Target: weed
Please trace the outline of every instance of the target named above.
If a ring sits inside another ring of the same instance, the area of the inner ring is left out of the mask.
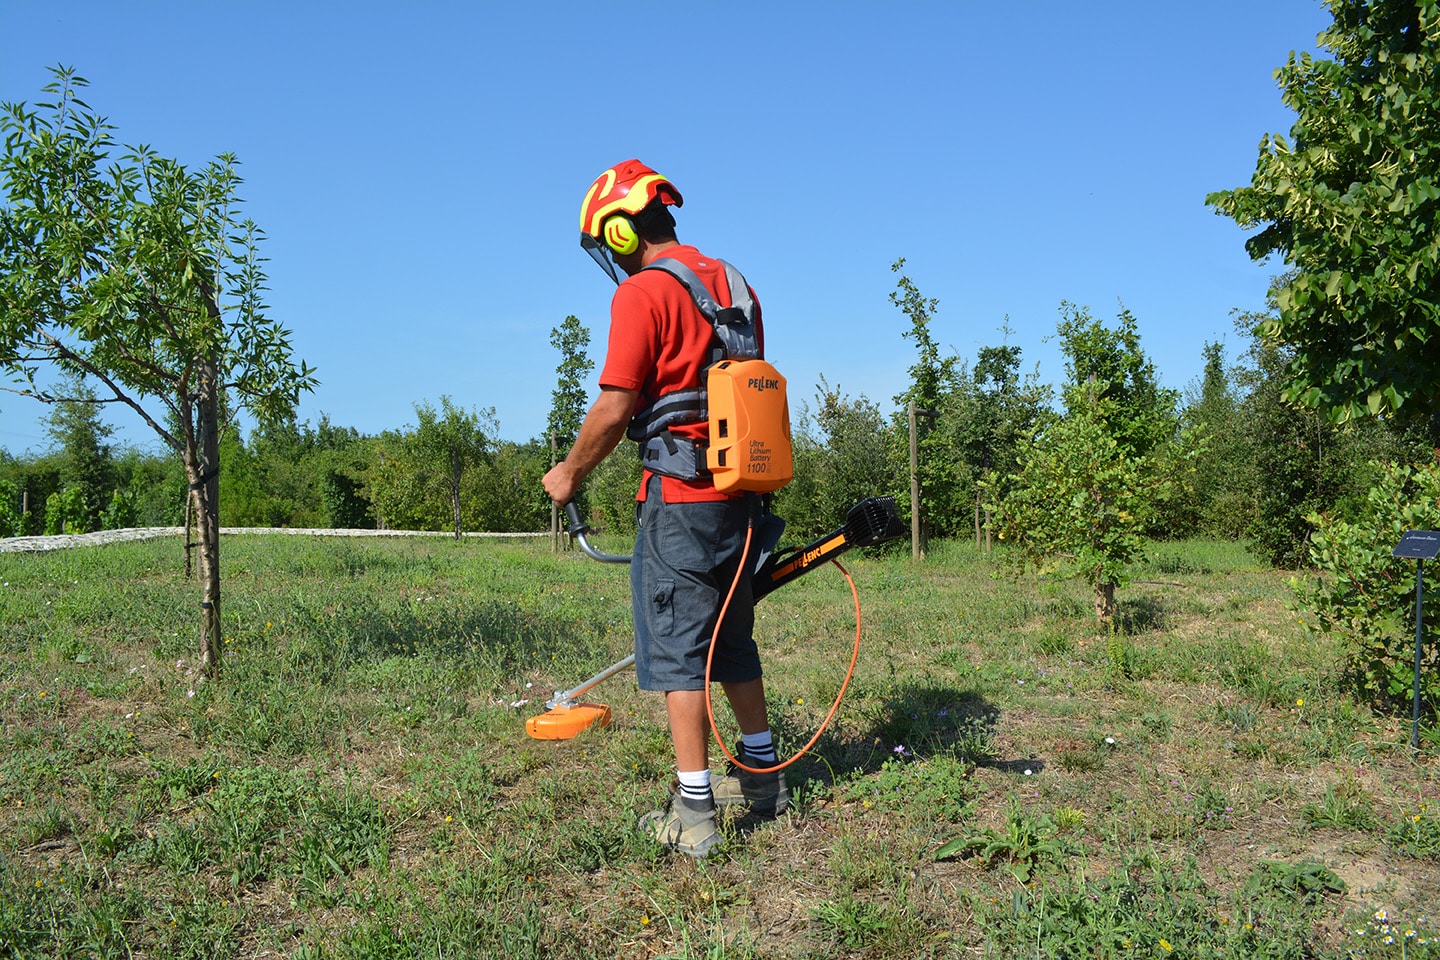
[[[1347,885],[1332,870],[1314,862],[1291,863],[1279,861],[1270,861],[1257,866],[1245,884],[1244,891],[1248,897],[1258,900],[1274,895],[1312,905],[1331,895],[1342,895],[1347,892]]]
[[[811,916],[828,931],[838,945],[844,948],[864,948],[898,931],[899,918],[886,906],[858,901],[852,897],[845,897],[838,900],[822,902],[811,909]]]
[[[1045,813],[1029,814],[1012,799],[1008,811],[1005,829],[1001,832],[989,827],[980,833],[949,840],[936,851],[935,858],[942,859],[953,856],[974,855],[990,866],[1004,864],[1020,883],[1027,883],[1038,868],[1060,860],[1071,848],[1070,843],[1060,836],[1055,822]]]
[[[1100,768],[1104,761],[1104,756],[1103,752],[1091,748],[1061,749],[1056,756],[1056,761],[1060,768],[1072,773],[1085,773],[1092,772]]]
[[[908,761],[897,755],[884,761],[880,770],[872,777],[857,777],[846,790],[846,796],[860,801],[865,808],[875,807],[919,811],[931,822],[955,822],[964,818],[972,808],[976,790],[971,780],[974,769],[972,765],[947,757],[938,757],[928,761]]]
[[[69,836],[73,831],[74,827],[71,813],[61,804],[52,800],[34,816],[23,819],[18,825],[17,833],[21,844],[25,846],[31,846]]]
[[[1088,817],[1084,811],[1073,807],[1063,806],[1056,809],[1053,819],[1058,830],[1062,832],[1079,832],[1083,827]]]
[[[973,898],[977,921],[987,929],[986,957],[1244,956],[1301,957],[1318,907],[1313,902],[1284,895],[1272,886],[1248,896],[1237,893],[1231,898],[1211,888],[1200,875],[1193,861],[1167,862],[1146,852],[1098,878],[1067,874],[1051,876],[1044,885],[1015,890],[1006,900]]]
[[[1373,829],[1376,824],[1372,800],[1366,791],[1352,778],[1327,787],[1322,801],[1306,803],[1301,809],[1302,817],[1312,826],[1363,831]]]
[[[1388,825],[1385,835],[1387,842],[1396,849],[1410,856],[1440,860],[1440,812],[1431,803],[1421,802],[1417,808],[1403,813]]]
[[[1219,723],[1229,727],[1234,733],[1247,733],[1256,729],[1260,722],[1260,715],[1253,705],[1242,702],[1232,704],[1222,703],[1216,703],[1216,718]]]

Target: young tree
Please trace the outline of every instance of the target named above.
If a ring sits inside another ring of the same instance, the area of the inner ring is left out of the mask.
[[[415,462],[420,466],[422,478],[430,484],[442,489],[450,505],[455,539],[461,539],[463,532],[461,488],[465,472],[487,462],[493,451],[493,437],[498,431],[493,408],[482,411],[466,411],[454,405],[449,396],[442,396],[439,415],[427,402],[415,405],[418,423],[410,442]]]
[[[552,395],[552,404],[547,422],[547,436],[553,436],[558,447],[568,449],[578,433],[587,411],[587,395],[583,380],[594,367],[594,362],[585,354],[590,342],[590,332],[574,315],[568,315],[560,327],[552,328],[550,343],[561,354],[561,360],[556,369],[558,380]]]
[[[896,290],[889,294],[890,302],[901,310],[911,324],[910,330],[903,332],[901,336],[914,341],[918,357],[909,370],[911,380],[909,388],[895,400],[903,405],[913,401],[921,408],[932,409],[938,406],[943,391],[953,382],[957,361],[955,357],[942,357],[939,346],[929,329],[940,302],[937,298],[925,298],[910,277],[902,272],[906,262],[904,258],[898,258],[891,266],[892,272],[900,274]]]
[[[1130,452],[1137,455],[1147,455],[1175,441],[1179,393],[1159,386],[1154,365],[1141,348],[1137,319],[1122,306],[1115,329],[1108,327],[1092,316],[1087,309],[1062,301],[1060,322],[1057,328],[1066,362],[1069,390],[1073,392],[1089,382],[1104,384],[1102,399],[1109,401],[1104,408],[1113,435]]]
[[[902,257],[891,264],[892,272],[900,274],[896,289],[889,296],[890,302],[901,310],[911,325],[901,336],[914,342],[918,357],[909,369],[910,383],[905,392],[893,398],[898,407],[892,427],[891,457],[895,466],[896,492],[900,501],[909,504],[910,410],[912,403],[916,411],[917,455],[916,474],[920,496],[920,543],[928,541],[932,528],[947,534],[967,507],[965,480],[969,474],[954,448],[955,408],[961,404],[956,395],[968,389],[959,359],[955,355],[943,356],[931,330],[939,299],[924,297],[910,277],[902,272],[906,262]]]
[[[1019,448],[1020,471],[997,506],[1000,536],[1018,547],[1009,557],[1016,571],[1032,567],[1041,573],[1085,579],[1095,590],[1095,610],[1101,626],[1109,625],[1116,611],[1115,589],[1126,581],[1126,566],[1143,555],[1146,534],[1158,516],[1161,505],[1175,494],[1198,446],[1176,443],[1175,394],[1155,385],[1153,366],[1142,352],[1134,317],[1122,311],[1118,329],[1109,330],[1069,303],[1063,303],[1059,329],[1069,377],[1064,390],[1065,416],[1043,418]]]
[[[218,672],[221,623],[218,484],[221,412],[228,400],[265,421],[286,417],[315,382],[311,368],[292,364],[289,331],[266,315],[259,227],[239,215],[237,159],[225,153],[196,172],[143,146],[129,147],[117,162],[110,155],[117,147],[110,125],[76,95],[87,83],[68,68],[54,68],[55,81],[44,88],[53,100],[34,109],[21,102],[0,106],[4,145],[0,168],[6,200],[0,212],[0,368],[27,386],[17,391],[47,402],[83,399],[56,394],[39,376],[45,366],[80,373],[101,387],[96,402],[128,405],[182,458],[199,521],[203,591],[199,659],[207,672]]]
[[[568,315],[560,327],[552,328],[550,342],[562,357],[556,369],[558,377],[547,422],[547,436],[545,440],[550,450],[549,460],[551,464],[564,455],[575,441],[587,411],[587,394],[583,381],[595,364],[585,353],[590,341],[590,331],[573,315]],[[560,519],[558,506],[548,503],[552,535],[558,536]],[[575,498],[582,515],[588,510],[588,498],[582,489]],[[543,488],[537,483],[536,492],[543,493]]]
[[[1039,385],[1037,372],[1020,378],[1021,348],[1008,345],[981,347],[971,374],[971,388],[954,394],[955,399],[943,406],[938,431],[950,433],[958,459],[966,468],[964,491],[970,501],[977,548],[989,544],[989,517],[984,505],[986,488],[1001,496],[1018,470],[1018,446],[1022,438],[1036,425],[1051,396],[1050,387]],[[1008,319],[1001,332],[1009,334]],[[957,533],[961,516],[956,516]]]
[[[1373,418],[1341,424],[1329,422],[1319,411],[1285,400],[1284,385],[1291,350],[1263,339],[1256,330],[1273,315],[1247,313],[1236,317],[1236,331],[1250,342],[1234,374],[1241,396],[1239,408],[1240,437],[1252,472],[1240,477],[1253,477],[1254,521],[1248,532],[1258,554],[1275,566],[1293,568],[1306,563],[1316,514],[1333,510],[1347,499],[1363,500],[1373,474],[1369,460],[1403,453],[1385,420]]]
[[[844,394],[838,385],[832,387],[822,375],[817,388],[813,420],[804,406],[793,439],[796,461],[795,479],[775,494],[775,512],[786,520],[788,534],[804,540],[831,531],[842,521],[850,507],[867,498],[878,495],[894,487],[893,462],[888,456],[889,439],[886,421],[880,409],[863,395],[853,399]]]
[[[58,449],[61,481],[65,488],[74,489],[78,515],[73,520],[74,525],[85,531],[96,529],[101,515],[113,495],[115,479],[110,445],[106,441],[114,430],[99,417],[94,392],[80,377],[66,377],[62,392],[79,399],[55,403],[47,420],[46,430]]]
[[[1245,229],[1262,228],[1245,242],[1256,260],[1278,252],[1291,270],[1275,291],[1278,314],[1260,328],[1265,341],[1288,350],[1282,395],[1342,422],[1368,413],[1422,418],[1440,410],[1440,365],[1433,361],[1440,330],[1440,0],[1327,0],[1334,21],[1317,39],[1333,60],[1293,54],[1276,73],[1286,104],[1298,113],[1289,139],[1277,134],[1264,136],[1250,186],[1209,194],[1207,203]]]
[[[1154,515],[1161,481],[1151,458],[1132,454],[1112,431],[1116,403],[1104,396],[1104,383],[1086,383],[1071,396],[1066,416],[1051,418],[1037,427],[1022,445],[1021,467],[1007,496],[996,506],[1000,539],[1015,545],[1008,558],[1016,573],[1028,568],[1056,577],[1082,579],[1094,589],[1096,619],[1103,628],[1111,623],[1117,608],[1115,589],[1126,581],[1126,567],[1145,553],[1143,530]]]
[[[1203,349],[1205,364],[1200,384],[1189,389],[1181,420],[1192,436],[1205,440],[1205,450],[1196,457],[1193,487],[1190,496],[1173,501],[1164,518],[1165,531],[1173,536],[1201,535],[1233,539],[1248,535],[1256,516],[1256,491],[1258,482],[1252,450],[1241,411],[1241,396],[1230,377],[1223,344],[1207,342]]]

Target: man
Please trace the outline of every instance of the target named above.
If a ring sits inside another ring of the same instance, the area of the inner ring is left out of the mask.
[[[638,497],[640,528],[631,565],[637,676],[641,689],[664,692],[680,787],[666,808],[643,816],[640,826],[664,845],[699,859],[717,843],[716,806],[746,803],[760,816],[775,816],[788,805],[788,792],[781,772],[755,774],[739,768],[712,783],[709,767],[709,730],[704,679],[707,652],[722,603],[742,565],[734,595],[724,617],[712,664],[712,679],[721,683],[742,732],[741,764],[760,769],[776,765],[759,658],[753,638],[753,604],[748,563],[742,564],[747,528],[759,503],[753,495],[728,496],[716,490],[702,466],[707,423],[681,414],[641,448],[647,464]],[[682,195],[667,179],[634,159],[606,170],[587,191],[581,210],[581,244],[619,286],[612,301],[607,356],[600,378],[600,392],[566,458],[545,475],[545,491],[560,505],[572,499],[584,479],[635,425],[635,440],[656,422],[655,401],[704,386],[703,371],[713,361],[717,335],[683,283],[662,269],[643,269],[659,259],[677,261],[694,273],[721,308],[735,303],[723,264],[678,241],[670,206],[682,206]],[[760,337],[758,304],[754,306],[756,337]]]

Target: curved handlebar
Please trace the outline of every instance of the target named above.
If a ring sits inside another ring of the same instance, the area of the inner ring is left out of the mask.
[[[631,563],[631,556],[610,554],[598,550],[589,543],[588,536],[590,529],[581,517],[577,504],[572,500],[565,504],[564,508],[566,515],[569,534],[587,556],[604,563]]]

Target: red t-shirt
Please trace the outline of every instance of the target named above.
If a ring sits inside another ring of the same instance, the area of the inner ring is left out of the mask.
[[[620,283],[612,300],[607,355],[599,380],[600,385],[640,391],[636,412],[646,408],[663,394],[701,384],[701,370],[707,365],[714,335],[712,325],[697,308],[689,292],[674,277],[660,270],[644,270]],[[665,249],[659,256],[679,260],[696,273],[722,308],[733,303],[723,266],[688,244]],[[661,476],[664,502],[702,502],[728,499],[707,480],[687,481]],[[671,428],[676,435],[700,439],[708,436],[708,425],[704,422]],[[647,469],[637,499],[643,500],[651,473]],[[763,337],[756,300],[757,337],[763,353]]]

